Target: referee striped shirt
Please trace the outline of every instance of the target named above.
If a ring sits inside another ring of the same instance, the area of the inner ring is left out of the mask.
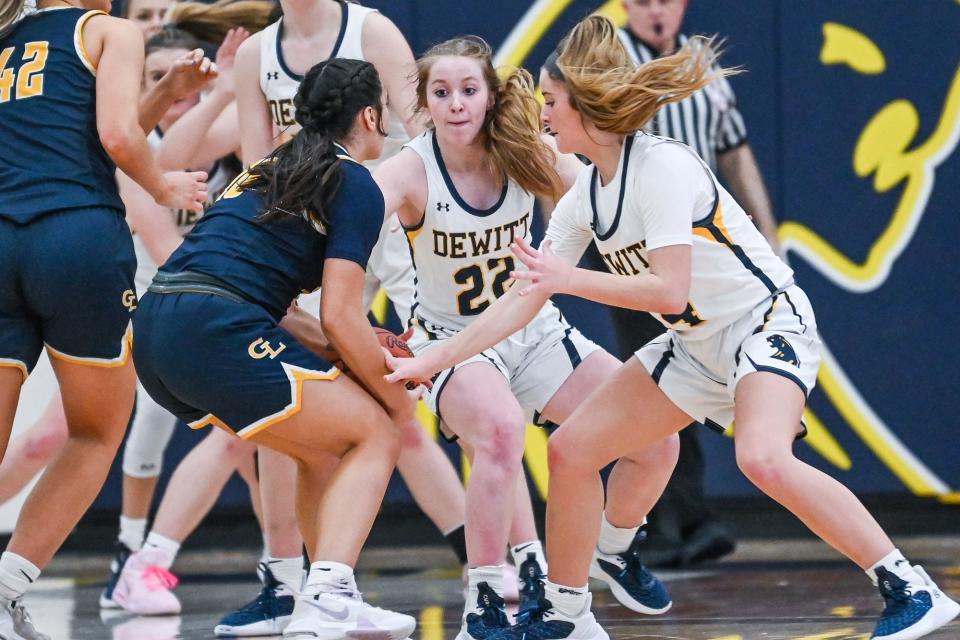
[[[736,106],[735,94],[726,78],[720,77],[708,86],[682,101],[662,107],[645,128],[648,132],[678,140],[693,148],[715,173],[718,155],[744,144],[747,140],[746,128],[742,117]],[[632,59],[639,65],[655,59],[659,54],[627,29],[621,29],[619,35]],[[678,34],[678,43],[681,47],[688,39],[684,34]]]

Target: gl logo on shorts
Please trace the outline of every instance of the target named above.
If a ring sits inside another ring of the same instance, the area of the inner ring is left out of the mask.
[[[262,359],[267,356],[271,359],[276,358],[280,353],[286,349],[286,345],[280,341],[278,348],[274,349],[269,342],[265,340],[261,337],[252,342],[248,348],[248,353],[252,359]]]
[[[123,292],[121,300],[123,306],[127,308],[131,312],[135,310],[138,305],[137,296],[133,290],[128,289]]]

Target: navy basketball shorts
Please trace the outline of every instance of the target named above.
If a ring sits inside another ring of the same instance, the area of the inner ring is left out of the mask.
[[[299,412],[302,405],[302,384],[308,380],[333,380],[341,373],[338,369],[303,346],[262,308],[249,302],[237,302],[226,297],[207,293],[166,293],[148,292],[143,297],[134,319],[134,360],[142,386],[156,402],[193,428],[223,424],[242,438],[247,438]]]
[[[97,208],[67,210],[48,214],[21,225],[0,217],[0,366],[18,367],[26,377],[36,364],[45,344],[51,357],[72,363],[103,367],[118,367],[126,364],[130,351],[130,316],[137,305],[134,283],[136,260],[129,228],[120,212],[112,209]]]

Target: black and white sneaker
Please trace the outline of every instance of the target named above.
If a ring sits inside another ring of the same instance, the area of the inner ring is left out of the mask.
[[[464,619],[456,640],[486,640],[492,636],[510,628],[505,609],[505,600],[492,589],[487,582],[480,582],[478,586],[477,607],[476,611],[468,613]]]
[[[672,607],[672,601],[663,583],[643,565],[638,548],[645,538],[645,532],[640,531],[627,550],[618,554],[605,554],[596,549],[590,567],[590,577],[603,581],[609,586],[614,596],[622,605],[635,612],[650,615],[658,615],[666,612]]]
[[[609,640],[609,636],[596,620],[591,610],[592,599],[588,593],[584,608],[578,616],[568,616],[555,609],[550,601],[542,597],[537,604],[518,614],[516,624],[490,638],[490,640]]]

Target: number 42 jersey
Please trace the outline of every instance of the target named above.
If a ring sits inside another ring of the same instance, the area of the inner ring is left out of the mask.
[[[0,215],[23,224],[50,212],[79,208],[108,208],[124,212],[115,181],[115,166],[100,143],[96,119],[96,70],[84,50],[82,32],[87,20],[104,12],[65,7],[44,9],[25,17],[0,37],[0,205]]]

